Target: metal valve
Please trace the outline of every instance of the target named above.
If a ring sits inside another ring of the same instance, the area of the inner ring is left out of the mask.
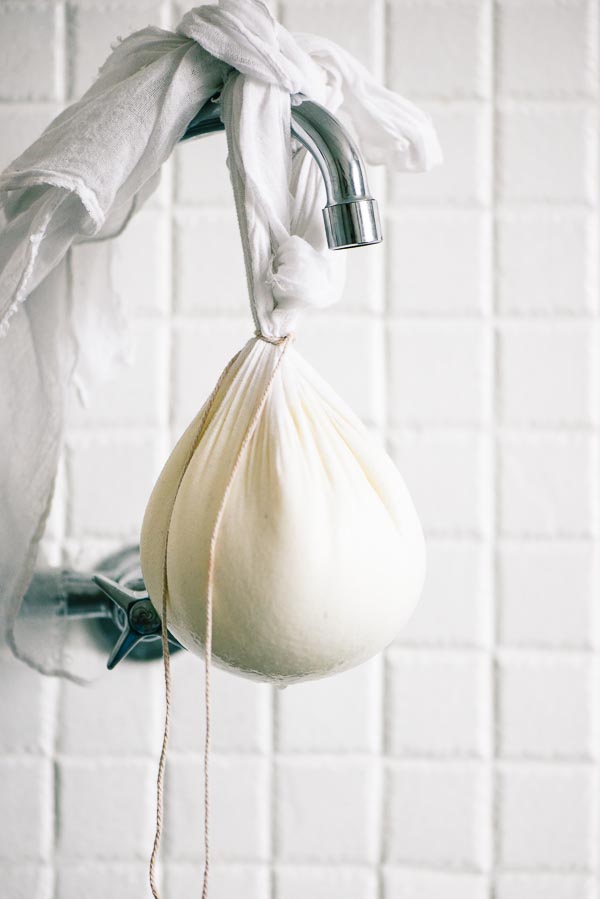
[[[112,669],[127,656],[138,659],[160,658],[162,654],[161,634],[162,630],[161,619],[151,602],[142,577],[138,545],[125,549],[104,560],[94,575],[60,569],[36,572],[25,599],[29,614],[35,614],[35,605],[41,597],[46,607],[51,600],[67,619],[96,621],[110,633],[99,635],[112,641],[115,626],[119,633],[108,658],[107,667]],[[170,634],[169,643],[172,652],[181,649],[181,644]]]
[[[111,670],[140,644],[161,639],[162,627],[160,617],[154,608],[141,578],[129,586],[124,586],[103,575],[98,574],[91,576],[93,580],[114,605],[113,614],[116,623],[122,630],[107,662],[107,668]],[[171,646],[181,648],[178,642],[170,635],[169,642]]]
[[[121,632],[108,658],[107,668],[111,670],[137,648],[144,648],[146,657],[160,657],[162,652],[161,639],[162,627],[160,617],[151,602],[142,577],[139,555],[139,546],[126,549],[104,561],[101,566],[102,572],[93,574],[91,579],[100,591],[98,599],[107,608],[114,623]],[[169,645],[172,650],[177,650],[183,647],[169,634]]]

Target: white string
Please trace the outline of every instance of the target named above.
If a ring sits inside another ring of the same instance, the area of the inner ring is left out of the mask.
[[[217,513],[211,534],[208,562],[205,629],[205,733],[204,756],[204,847],[205,855],[202,894],[202,899],[207,899],[208,893],[210,866],[210,762],[211,740],[211,674],[214,583],[217,542],[228,498],[245,451],[254,434],[272,387],[275,376],[293,338],[291,334],[281,338],[266,338],[258,333],[256,337],[273,346],[281,346],[278,358],[245,433],[234,460]],[[170,728],[171,698],[171,676],[168,637],[168,575],[167,568],[169,532],[175,501],[168,522],[163,563],[163,590],[161,614],[165,693],[165,720],[162,747],[159,762],[157,778],[156,828],[149,869],[150,884],[154,899],[161,899],[156,883],[156,865],[163,827],[164,791],[164,777]],[[207,402],[192,446],[179,478],[175,498],[193,456],[204,433],[209,416],[220,388],[239,355],[235,355],[225,368]]]

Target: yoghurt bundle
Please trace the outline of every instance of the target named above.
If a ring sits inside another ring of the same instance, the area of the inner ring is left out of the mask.
[[[142,531],[141,558],[145,584],[160,614],[166,587],[169,629],[189,651],[204,653],[211,540],[214,544],[212,596],[212,661],[248,677],[284,684],[333,674],[363,662],[389,644],[417,604],[424,576],[424,541],[417,514],[399,471],[380,445],[345,404],[287,341],[272,343],[254,337],[229,365],[214,395],[184,433],[161,473],[147,508]]]

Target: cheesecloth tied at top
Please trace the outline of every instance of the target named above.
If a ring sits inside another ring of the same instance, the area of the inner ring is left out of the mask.
[[[144,580],[159,612],[166,589],[169,630],[192,652],[205,653],[208,578],[212,576],[212,659],[248,677],[287,683],[329,675],[361,663],[388,644],[411,613],[420,594],[424,572],[424,542],[417,514],[398,470],[354,414],[293,348],[254,339],[250,340],[230,365],[213,399],[189,426],[166,464],[150,499],[143,525],[141,546]],[[210,568],[211,543],[222,503],[223,513],[216,536],[214,570]],[[240,449],[258,410],[260,416],[240,457]]]
[[[291,153],[290,107],[302,94],[328,105],[353,129],[367,161],[385,162],[403,171],[422,171],[441,160],[438,142],[429,119],[414,106],[378,84],[356,60],[332,42],[312,35],[292,35],[276,22],[260,0],[224,0],[217,6],[199,7],[186,14],[175,33],[149,27],[130,36],[115,48],[89,92],[55,119],[37,141],[0,175],[0,368],[0,426],[1,456],[0,571],[2,628],[16,653],[44,671],[78,674],[64,650],[65,622],[48,607],[48,627],[32,629],[14,623],[33,572],[50,503],[62,439],[65,392],[75,375],[89,382],[112,367],[126,346],[123,311],[113,288],[72,297],[63,259],[74,242],[96,241],[119,233],[156,184],[157,173],[199,108],[220,89],[229,149],[229,163],[239,216],[255,325],[264,335],[276,337],[294,330],[301,309],[334,301],[340,291],[339,255],[325,251],[321,214],[322,190],[317,171],[304,152]]]

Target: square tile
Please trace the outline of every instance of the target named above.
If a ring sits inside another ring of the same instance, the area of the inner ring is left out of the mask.
[[[412,3],[405,0],[395,0],[390,6],[388,22],[388,76],[392,88],[409,97],[424,97],[457,98],[486,96],[489,90],[490,59],[488,7],[481,2],[449,2],[442,5],[431,2]]]
[[[596,484],[593,444],[587,436],[574,434],[506,436],[501,443],[499,457],[500,466],[499,515],[501,535],[513,537],[566,537],[571,538],[591,536],[596,530],[594,497]]]
[[[427,560],[425,586],[417,608],[397,639],[396,644],[460,647],[482,646],[487,641],[491,618],[490,562],[485,547],[474,541],[457,541],[430,539],[427,543]]]
[[[211,676],[213,712],[211,733],[213,750],[217,753],[266,753],[270,748],[272,692],[270,685],[256,683],[214,667]],[[170,744],[175,752],[190,752],[203,753],[205,728],[204,689],[204,661],[188,653],[181,653],[173,662],[172,723]]]
[[[52,739],[55,689],[52,681],[43,677],[23,662],[15,658],[7,647],[0,649],[0,720],[2,724],[0,731],[0,754],[40,754],[49,750]]]
[[[447,763],[443,765],[428,763],[407,763],[395,763],[389,770],[386,788],[387,817],[384,858],[387,863],[400,863],[407,867],[446,868],[465,871],[478,871],[484,869],[488,861],[489,823],[489,805],[486,773],[483,766],[473,763]]]
[[[596,420],[597,394],[595,380],[598,339],[592,323],[578,324],[552,322],[539,325],[505,325],[500,328],[498,336],[498,388],[500,420],[504,425],[564,426],[584,426],[592,424]]]
[[[122,233],[105,244],[88,245],[75,248],[74,253],[97,252],[100,247],[108,248],[110,271],[116,290],[123,299],[126,312],[138,317],[159,318],[164,326],[164,317],[171,309],[171,257],[169,217],[165,210],[147,205],[135,214]],[[90,285],[86,285],[84,289],[89,290]]]
[[[489,306],[491,264],[489,219],[486,213],[469,210],[437,211],[420,210],[395,215],[388,220],[386,233],[387,247],[388,308],[391,315],[413,314],[418,315],[455,315],[478,314]]]
[[[411,870],[398,867],[386,866],[384,870],[384,899],[488,899],[489,894],[484,876],[473,874]]]
[[[509,766],[499,774],[498,785],[499,804],[498,857],[500,870],[541,869],[548,871],[561,871],[573,873],[587,869],[593,865],[595,836],[594,815],[595,778],[592,771],[584,767],[544,766]]]
[[[67,450],[68,475],[70,491],[68,513],[69,536],[94,536],[137,539],[147,501],[159,472],[160,451],[157,438],[140,435],[73,436],[69,438]],[[97,478],[102,472],[102,484]]]
[[[333,752],[343,754],[354,752],[373,752],[378,749],[380,737],[380,659],[376,658],[349,671],[318,681],[294,685],[276,693],[277,713],[277,747],[280,752]]]
[[[231,897],[239,896],[245,899],[267,899],[270,895],[268,869],[264,866],[211,864],[210,877],[210,899],[231,899]],[[183,899],[183,897],[195,897],[202,888],[203,876],[203,865],[166,863],[165,868],[165,899]]]
[[[94,860],[108,862],[119,861],[123,862],[146,861],[152,845],[154,822],[154,799],[155,764],[145,760],[123,760],[116,758],[109,761],[94,759],[63,759],[60,764],[58,788],[58,806],[57,811],[59,826],[57,842],[60,861]]]
[[[244,863],[266,861],[269,853],[270,805],[267,759],[214,756],[211,761],[211,835],[212,857],[216,863]],[[171,758],[168,764],[165,784],[166,814],[169,824],[165,837],[166,858],[170,861],[199,863],[203,857],[204,823],[203,785],[203,762],[201,756],[189,757]]]
[[[174,264],[175,300],[177,313],[188,315],[213,315],[250,314],[250,309],[242,248],[234,209],[216,210],[201,212],[178,211],[175,221],[175,241]]]
[[[82,404],[73,391],[70,395],[71,402],[67,411],[69,427],[152,427],[166,424],[168,417],[168,345],[166,328],[158,323],[137,322],[132,327],[132,359],[119,367],[108,380],[92,385],[86,395],[86,404]]]
[[[595,24],[593,3],[582,0],[561,4],[550,2],[523,2],[519,0],[503,0],[498,6],[497,22],[499,43],[498,71],[500,92],[505,96],[546,98],[551,97],[569,98],[593,95],[597,82],[597,68],[592,35]],[[550,58],[553,64],[547,64]]]
[[[174,325],[172,344],[172,365],[173,369],[172,384],[171,413],[177,439],[197,414],[212,391],[220,375],[233,355],[239,351],[253,335],[254,328],[249,311],[247,316],[239,319],[228,318],[180,322]]]
[[[294,867],[288,866],[278,867],[275,871],[276,899],[306,899],[307,895],[313,899],[377,899],[377,876],[375,872],[367,869],[346,867],[338,864],[334,866],[321,865],[314,868],[305,865]]]
[[[53,787],[52,768],[48,760],[31,758],[21,759],[13,756],[0,759],[0,781],[2,785],[2,815],[0,819],[0,863],[18,863],[40,861],[47,861],[52,843],[53,823]]]
[[[161,687],[160,680],[151,676],[147,668],[138,662],[129,664],[123,663],[118,667],[118,678],[113,678],[108,674],[91,684],[83,685],[67,681],[62,685],[59,716],[59,742],[60,752],[69,755],[81,755],[89,757],[109,755],[141,755],[153,753],[161,737],[155,724],[154,708],[158,691]]]
[[[89,88],[96,78],[99,69],[110,54],[115,41],[149,25],[161,26],[161,6],[158,0],[121,0],[109,6],[80,1],[70,4],[68,23],[68,50],[70,66],[70,95],[76,99]]]
[[[0,132],[2,139],[0,146],[0,171],[2,171],[39,137],[43,131],[58,112],[58,107],[53,104],[18,104],[7,103],[0,105]],[[0,7],[0,27],[2,23],[2,7]]]
[[[377,850],[377,792],[374,766],[369,762],[342,759],[338,756],[334,761],[318,760],[283,760],[278,763],[276,773],[276,856],[281,862],[362,863],[375,862]]]
[[[487,416],[487,396],[489,391],[490,375],[488,371],[489,349],[488,333],[483,325],[472,323],[415,324],[406,322],[391,322],[388,332],[388,417],[392,426],[428,425],[471,425],[481,423]]]
[[[81,315],[85,315],[86,307],[96,308],[106,303],[106,293],[109,289],[114,303],[123,309],[125,332],[129,345],[133,344],[134,325],[131,321],[132,317],[160,319],[166,332],[167,325],[164,319],[170,307],[168,223],[163,212],[146,208],[136,215],[119,236],[112,240],[76,245],[70,251],[70,270],[73,294],[82,305]],[[118,347],[106,346],[113,359],[122,360]]]
[[[574,759],[589,759],[593,756],[595,739],[595,717],[594,674],[591,660],[584,655],[553,656],[548,653],[504,654],[499,661],[498,710],[498,739],[500,754],[507,758]]]
[[[0,7],[0,101],[40,101],[57,99],[56,67],[57,37],[57,14],[52,3],[31,2],[20,0],[20,2],[4,2]],[[28,48],[31,52],[24,52]]]
[[[505,645],[558,648],[588,648],[593,644],[596,588],[594,547],[591,543],[581,542],[556,543],[537,543],[533,544],[514,544],[501,547],[498,558],[499,638]]]
[[[512,102],[501,109],[498,128],[499,200],[506,202],[534,202],[593,203],[597,179],[595,168],[597,154],[594,121],[588,108],[574,104],[520,103]]]
[[[532,874],[502,874],[497,877],[495,887],[497,899],[593,899],[595,894],[594,885],[594,879],[592,875],[530,873]]]
[[[383,332],[378,322],[361,319],[335,319],[327,314],[304,318],[295,346],[297,350],[318,372],[365,423],[376,427],[383,422]]]
[[[450,204],[463,206],[484,205],[489,202],[491,191],[491,129],[490,110],[481,102],[463,101],[419,104],[431,117],[442,147],[444,159],[443,164],[425,173],[400,173],[388,172],[391,185],[391,203],[400,209],[408,204]]]
[[[407,484],[427,536],[440,537],[480,537],[487,530],[486,445],[482,435],[468,432],[462,433],[410,432],[394,432],[391,441],[392,456]]]
[[[283,0],[277,17],[286,28],[293,32],[309,32],[331,39],[355,56],[370,69],[375,68],[379,62],[381,37],[379,17],[370,0]]]
[[[108,862],[96,863],[84,862],[86,863],[63,863],[58,866],[56,890],[61,899],[79,899],[84,896],[88,899],[103,899],[108,895],[114,899],[150,899],[147,865],[139,862],[137,864]]]
[[[52,899],[54,887],[52,869],[50,865],[30,863],[26,864],[9,864],[2,865],[2,879],[4,894],[11,899]]]
[[[499,311],[504,314],[531,315],[585,315],[597,307],[597,265],[596,250],[597,234],[593,215],[577,210],[554,210],[546,208],[538,211],[523,210],[502,212],[498,219],[497,245],[498,251],[497,263]]]
[[[477,757],[484,754],[488,745],[490,688],[489,665],[480,653],[404,650],[394,649],[388,653],[386,662],[387,682],[387,749],[390,754],[402,756],[448,757],[455,756]]]

